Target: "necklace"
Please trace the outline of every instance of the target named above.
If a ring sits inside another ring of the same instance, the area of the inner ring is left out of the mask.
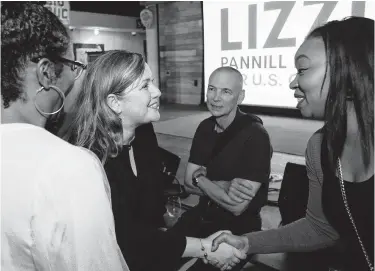
[[[374,268],[372,264],[366,251],[357,229],[354,219],[349,208],[344,185],[342,170],[341,162],[339,158],[338,157],[337,164],[337,168],[339,175],[341,192],[345,207],[350,220],[355,232],[359,242],[365,258],[370,271],[374,271]]]

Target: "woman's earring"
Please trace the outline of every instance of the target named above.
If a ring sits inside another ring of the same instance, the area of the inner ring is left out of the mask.
[[[54,89],[59,95],[60,96],[62,100],[62,104],[59,109],[58,109],[55,111],[50,113],[46,112],[45,112],[38,106],[36,101],[38,93],[39,93],[44,89],[46,89],[43,87],[39,88],[36,92],[35,98],[34,101],[34,105],[38,112],[44,115],[51,116],[49,115],[53,115],[61,111],[64,106],[65,100],[65,96],[64,94],[58,87],[54,86],[50,86],[50,88]]]

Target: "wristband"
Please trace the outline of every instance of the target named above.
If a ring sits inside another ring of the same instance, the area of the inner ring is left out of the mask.
[[[199,181],[198,178],[205,175],[201,173],[197,174],[199,175],[193,177],[192,180],[194,186],[197,187],[198,187],[198,186]]]
[[[205,251],[205,247],[204,247],[201,239],[199,239],[201,244],[201,249],[203,253],[204,251],[204,257],[207,261],[208,259],[208,255]]]

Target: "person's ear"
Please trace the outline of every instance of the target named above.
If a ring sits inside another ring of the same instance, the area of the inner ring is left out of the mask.
[[[120,102],[115,94],[109,94],[107,97],[107,103],[110,108],[115,112],[118,114],[120,114],[122,111],[121,107]]]
[[[243,88],[240,93],[238,98],[237,105],[240,105],[243,101],[245,97],[245,91]]]
[[[38,62],[36,72],[39,83],[42,86],[46,89],[49,89],[52,84],[53,86],[56,80],[55,65],[51,60],[50,60],[46,58],[43,58]]]

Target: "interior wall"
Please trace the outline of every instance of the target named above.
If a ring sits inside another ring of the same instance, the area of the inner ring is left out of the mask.
[[[105,51],[117,49],[122,49],[138,53],[144,55],[145,53],[144,47],[145,33],[138,33],[134,36],[127,32],[104,31],[100,31],[99,35],[95,35],[93,30],[74,29],[71,33],[72,41],[74,43],[97,44],[104,44]]]
[[[158,4],[159,8],[159,50],[160,64],[159,68],[160,78],[160,88],[163,94],[161,97],[162,102],[185,104],[200,104],[201,100],[203,79],[203,40],[202,9],[201,2],[197,1],[186,1],[182,2],[166,2]]]

